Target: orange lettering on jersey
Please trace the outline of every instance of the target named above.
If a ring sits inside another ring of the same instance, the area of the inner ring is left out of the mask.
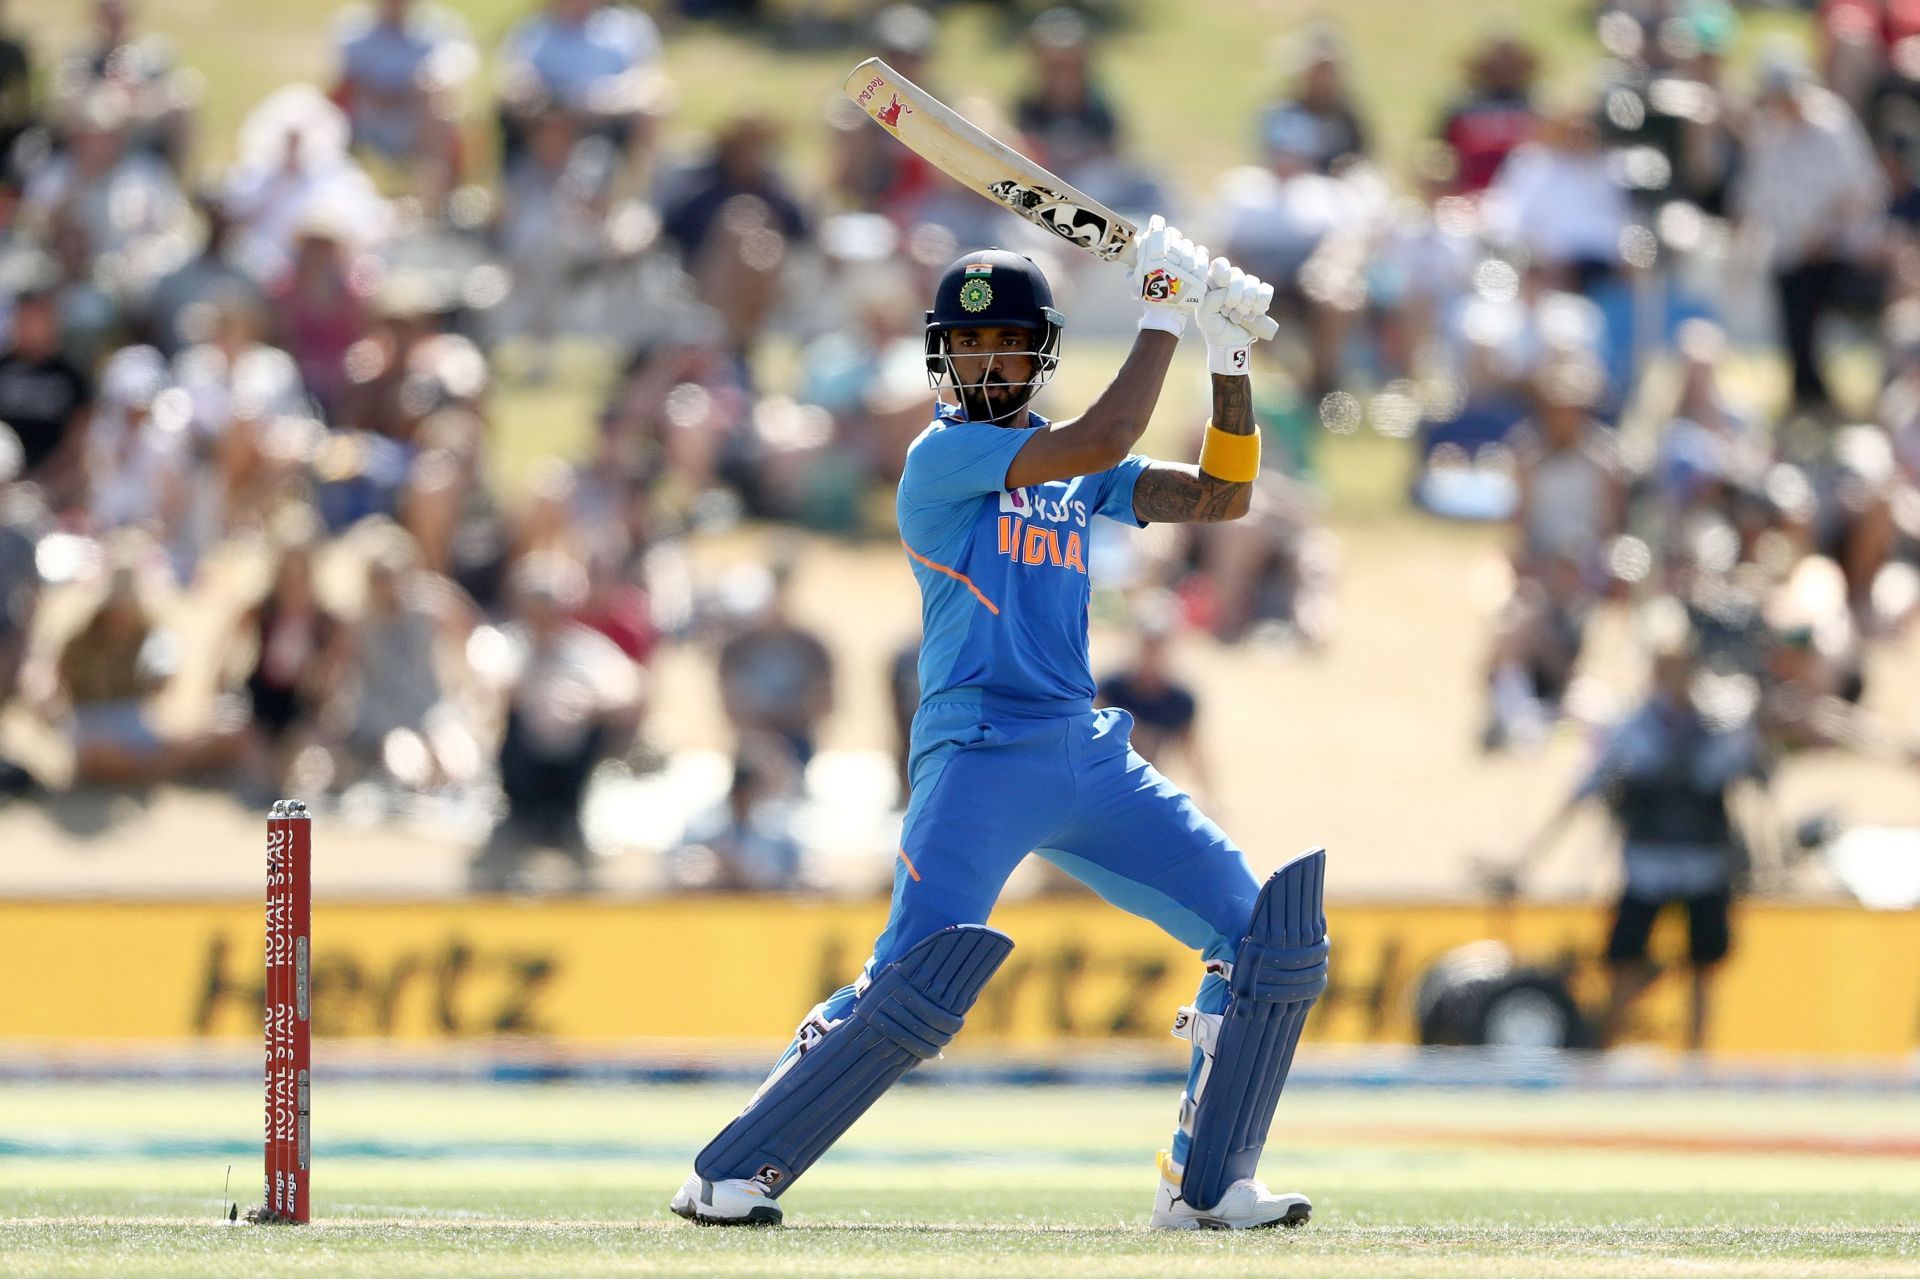
[[[1004,555],[1010,553],[1011,526],[1013,517],[1002,515],[998,521],[998,552]]]
[[[1029,565],[1037,565],[1046,561],[1047,536],[1050,530],[1043,527],[1030,525],[1026,531],[1022,555],[1023,562]]]
[[[1065,565],[1084,574],[1086,570],[1082,557],[1081,541],[1077,531],[1068,531],[1065,555]]]
[[[1058,529],[1048,528],[1047,533],[1048,551],[1050,563],[1056,566],[1060,566],[1062,562],[1058,533]]]

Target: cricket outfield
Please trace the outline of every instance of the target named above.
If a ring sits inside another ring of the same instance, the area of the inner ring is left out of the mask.
[[[242,1207],[259,1199],[259,1084],[209,1082],[0,1084],[0,1274],[12,1276],[999,1275],[1624,1276],[1920,1276],[1920,1094],[1905,1090],[1829,1091],[1301,1088],[1287,1093],[1262,1172],[1315,1198],[1315,1219],[1301,1230],[1178,1236],[1146,1231],[1155,1148],[1164,1141],[1175,1099],[1170,1089],[920,1086],[891,1094],[784,1200],[789,1225],[779,1230],[698,1229],[666,1214],[665,1203],[695,1150],[743,1098],[741,1086],[448,1085],[338,1082],[315,1095],[314,1224],[303,1228],[218,1225],[227,1166]]]

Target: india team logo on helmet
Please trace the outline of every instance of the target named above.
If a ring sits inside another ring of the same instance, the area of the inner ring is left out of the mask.
[[[971,276],[964,280],[959,290],[958,299],[962,308],[971,313],[977,313],[985,310],[992,304],[993,290],[985,278]]]

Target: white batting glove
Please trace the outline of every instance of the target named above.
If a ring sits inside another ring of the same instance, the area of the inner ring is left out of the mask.
[[[1139,328],[1164,330],[1178,337],[1185,333],[1190,317],[1198,310],[1205,291],[1207,270],[1207,251],[1167,224],[1163,216],[1153,215],[1140,237],[1134,260],[1137,287],[1144,305]]]
[[[1250,370],[1250,347],[1257,338],[1255,327],[1266,318],[1274,287],[1234,266],[1224,257],[1216,257],[1209,266],[1206,288],[1197,311],[1199,327],[1208,345],[1209,372],[1221,375],[1247,375]]]

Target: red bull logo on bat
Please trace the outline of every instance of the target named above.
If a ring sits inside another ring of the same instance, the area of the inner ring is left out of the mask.
[[[912,114],[912,108],[905,105],[896,94],[890,94],[890,102],[876,113],[875,118],[882,124],[890,128],[897,128],[903,115]]]

